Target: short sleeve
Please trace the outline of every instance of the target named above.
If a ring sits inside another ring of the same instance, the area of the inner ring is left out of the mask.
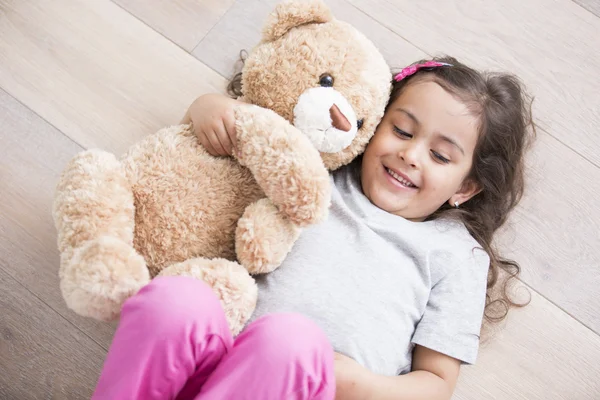
[[[470,251],[466,251],[464,257],[454,253],[449,257],[445,257],[431,262],[445,263],[444,268],[448,272],[435,283],[431,290],[424,314],[417,324],[411,343],[420,345],[457,359],[467,364],[474,364],[476,360],[479,346],[479,338],[485,305],[489,256],[481,248],[475,248]]]

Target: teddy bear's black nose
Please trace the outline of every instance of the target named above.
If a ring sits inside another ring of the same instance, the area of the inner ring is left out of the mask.
[[[319,82],[320,86],[325,87],[332,87],[334,82],[334,80],[332,76],[326,73],[326,74],[321,75]]]

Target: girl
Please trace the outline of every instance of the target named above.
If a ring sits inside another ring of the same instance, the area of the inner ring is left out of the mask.
[[[95,398],[118,399],[376,399],[451,399],[461,364],[472,364],[476,361],[482,317],[498,304],[507,308],[514,303],[507,297],[505,281],[501,297],[493,300],[491,294],[502,268],[514,277],[520,269],[516,263],[501,258],[492,246],[493,236],[523,194],[523,160],[532,127],[525,95],[518,80],[511,75],[479,73],[450,57],[414,64],[396,75],[385,115],[361,158],[332,174],[333,189],[331,212],[326,222],[305,230],[280,268],[258,279],[259,301],[250,325],[234,340],[230,334],[217,298],[203,282],[183,277],[156,278],[123,306],[121,320],[96,390]],[[192,121],[200,141],[213,155],[226,155],[235,150],[234,100],[219,95],[206,95],[193,102],[184,122]],[[197,303],[214,311],[204,316],[195,312]]]

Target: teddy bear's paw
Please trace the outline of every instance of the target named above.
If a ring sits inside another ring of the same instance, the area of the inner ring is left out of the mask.
[[[104,321],[109,321],[118,317],[125,300],[137,293],[139,289],[148,283],[151,278],[144,258],[136,252],[132,246],[116,238],[108,236],[103,236],[86,243],[73,251],[72,256],[67,256],[65,252],[61,260],[60,283],[62,294],[69,308],[81,315]]]
[[[237,158],[241,165],[246,166],[267,198],[271,199],[278,209],[298,226],[306,226],[317,223],[325,219],[331,201],[331,183],[328,171],[324,166],[320,155],[307,136],[282,117],[270,110],[255,106],[241,106],[235,109],[238,154]]]
[[[265,198],[247,207],[243,216],[238,222],[235,241],[237,258],[242,265],[252,274],[259,274],[271,272],[279,266],[292,248],[300,233],[300,228],[279,211],[270,200]]]
[[[159,276],[190,276],[204,281],[214,290],[221,302],[232,334],[237,336],[251,316],[256,306],[257,296],[257,289],[255,281],[242,266],[237,263],[224,259],[213,259],[195,258],[169,266],[161,271]],[[198,305],[200,311],[202,305]]]

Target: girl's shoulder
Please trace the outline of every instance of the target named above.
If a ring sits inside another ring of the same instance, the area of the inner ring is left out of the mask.
[[[480,271],[485,277],[490,264],[490,259],[488,254],[469,232],[463,223],[458,221],[438,219],[440,220],[430,221],[431,225],[431,230],[428,250],[430,267],[431,271],[436,271],[440,278],[446,274],[458,271]]]
[[[427,225],[427,233],[431,238],[430,242],[432,249],[436,249],[453,250],[458,253],[470,252],[475,248],[483,248],[470,233],[464,224],[460,221],[449,219],[440,218],[435,220],[425,222]]]

